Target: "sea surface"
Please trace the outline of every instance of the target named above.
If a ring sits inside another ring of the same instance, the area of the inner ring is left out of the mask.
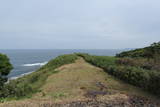
[[[53,50],[0,50],[0,53],[6,54],[10,59],[10,61],[12,64],[14,68],[9,75],[9,79],[15,79],[24,75],[26,75],[37,70],[38,69],[42,66],[44,65],[50,60],[60,55],[74,53],[76,52],[87,53],[94,55],[112,56],[113,56],[120,52],[124,51],[125,50],[111,49],[100,49],[92,50],[94,49],[89,50],[67,49],[57,49]]]

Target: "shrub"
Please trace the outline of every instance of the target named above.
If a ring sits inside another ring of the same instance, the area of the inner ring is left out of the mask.
[[[160,72],[152,71],[154,72],[149,72],[150,78],[149,85],[148,86],[148,90],[153,93],[159,96],[160,96]]]
[[[1,90],[4,84],[7,80],[7,75],[9,74],[13,67],[12,66],[9,61],[9,59],[6,55],[2,54],[0,54],[0,90]]]
[[[77,53],[77,55],[82,57],[88,62],[96,66],[103,68],[107,67],[105,66],[115,65],[115,62],[116,58],[115,57],[107,56],[95,56],[87,54],[79,53]]]

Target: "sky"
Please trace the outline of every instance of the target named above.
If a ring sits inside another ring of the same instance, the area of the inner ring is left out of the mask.
[[[0,49],[110,49],[133,48],[138,48],[147,46],[154,42],[160,41],[160,0],[0,0]]]

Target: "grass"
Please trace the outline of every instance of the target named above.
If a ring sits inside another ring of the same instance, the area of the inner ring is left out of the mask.
[[[22,99],[18,101],[12,101],[8,102],[4,101],[4,103],[0,105],[0,107],[16,107],[21,105],[39,107],[40,104],[52,104],[56,102],[67,102],[88,99],[83,95],[88,91],[92,91],[90,90],[98,91],[101,89],[95,83],[100,82],[104,84],[107,88],[105,91],[113,93],[114,94],[103,96],[103,100],[104,99],[111,100],[115,100],[118,98],[129,98],[125,96],[132,95],[140,96],[144,97],[149,98],[153,100],[158,101],[159,99],[152,95],[142,90],[141,89],[128,84],[120,80],[113,77],[114,76],[109,75],[100,68],[94,66],[86,62],[83,58],[78,58],[74,63],[62,65],[53,70],[58,72],[54,73],[53,73],[49,75],[48,76],[45,80],[45,82],[41,82],[44,84],[38,89],[41,90],[31,96],[31,98],[27,99]],[[44,71],[44,68],[40,69]],[[99,99],[102,99],[102,97],[99,97]]]
[[[106,98],[115,99],[118,97],[122,97],[122,98],[126,95],[135,95],[149,98],[157,100],[157,98],[145,92],[140,89],[128,84],[121,81],[111,76],[106,73],[101,69],[90,64],[86,62],[81,58],[75,61],[75,63],[71,64],[64,65],[56,69],[59,72],[49,75],[46,81],[40,89],[41,91],[37,93],[36,93],[29,99],[25,99],[17,101],[12,101],[7,103],[1,104],[0,105],[1,106],[7,105],[7,107],[10,107],[9,105],[13,105],[11,107],[17,107],[17,105],[19,105],[24,104],[25,106],[30,105],[35,105],[35,107],[39,104],[47,103],[62,102],[72,101],[86,99],[84,96],[85,93],[90,90],[101,90],[96,85],[97,81],[102,83],[109,88],[106,90],[115,94],[105,96]]]
[[[62,65],[72,63],[77,59],[77,56],[73,54],[69,54],[71,55],[63,55],[56,58],[52,60],[47,64],[35,72],[32,73],[26,76],[19,78],[15,80],[11,80],[8,84],[5,85],[3,90],[0,91],[1,101],[2,102],[4,102],[4,100],[8,100],[12,99],[19,100],[19,99],[31,97],[33,94],[38,92],[41,91],[40,88],[41,87],[45,84],[46,80],[48,77],[48,76],[58,72],[59,71],[55,70],[56,68],[61,66]]]
[[[97,82],[102,80],[100,79],[105,77],[103,75],[99,75],[99,71],[101,71],[101,69],[94,67],[89,64],[84,62],[84,60],[80,59],[81,60],[77,60],[76,63],[62,66],[56,70],[60,71],[59,73],[49,76],[47,80],[46,79],[46,84],[43,86],[41,90],[45,93],[46,97],[50,97],[54,99],[54,98],[56,98],[49,95],[54,95],[58,93],[63,93],[67,99],[75,97],[83,97],[83,91],[79,88],[84,87],[89,90],[90,89],[96,89],[95,84],[93,84]],[[98,75],[95,77],[93,76]],[[82,93],[82,95],[79,94]],[[61,96],[60,99],[62,98],[63,99]],[[93,77],[95,78],[92,78]]]
[[[119,79],[124,81],[125,82],[133,85],[151,93],[159,97],[160,97],[160,72],[151,69],[147,69],[151,67],[152,68],[153,66],[149,64],[150,63],[145,64],[146,62],[144,58],[143,59],[139,58],[134,59],[130,58],[121,58],[106,56],[95,56],[87,54],[79,53],[77,53],[77,55],[82,57],[89,63],[95,66],[102,68],[105,72],[110,74]],[[157,66],[160,64],[156,64],[156,69],[160,68]]]

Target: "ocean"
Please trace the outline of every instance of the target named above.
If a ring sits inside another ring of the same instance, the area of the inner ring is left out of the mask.
[[[38,69],[42,66],[46,64],[49,60],[53,59],[58,56],[60,55],[74,53],[76,52],[87,53],[94,55],[112,56],[116,55],[118,53],[123,51],[124,50],[112,49],[97,49],[93,50],[93,49],[88,50],[78,49],[61,49],[47,50],[43,49],[45,50],[0,50],[0,53],[6,54],[10,59],[10,61],[12,64],[14,68],[8,76],[9,79],[15,79],[24,75],[26,75],[37,70]]]

